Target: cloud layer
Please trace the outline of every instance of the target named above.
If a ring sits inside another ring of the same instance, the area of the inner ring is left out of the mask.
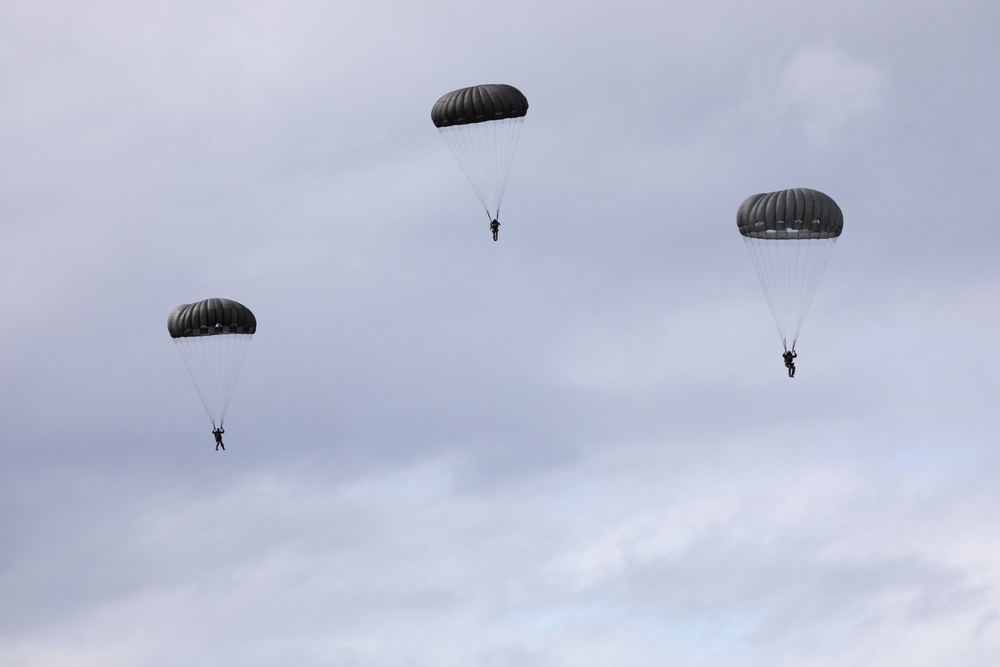
[[[571,4],[222,3],[70,4],[56,0],[0,9],[0,350],[0,519],[0,663],[7,665],[504,665],[898,666],[991,664],[1000,654],[995,517],[998,289],[989,194],[997,183],[998,8],[973,0],[920,9],[890,1],[808,9],[793,3]],[[747,194],[809,186],[833,195],[845,212],[845,228],[800,338],[798,376],[786,379],[773,322],[735,226],[735,210]],[[493,243],[475,197],[429,119],[431,105],[444,91],[493,81],[517,85],[531,102],[504,202],[500,242]],[[227,418],[227,451],[216,453],[197,395],[165,330],[173,307],[212,296],[233,297],[252,308],[260,322]]]

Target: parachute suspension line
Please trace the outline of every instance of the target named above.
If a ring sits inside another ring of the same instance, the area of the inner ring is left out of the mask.
[[[802,308],[803,304],[808,300],[809,284],[808,280],[810,263],[807,261],[810,256],[812,240],[799,240],[790,242],[794,250],[788,268],[787,278],[789,282],[786,292],[786,309],[789,326],[787,333],[791,338],[793,350],[806,315]],[[794,333],[791,331],[794,321]]]
[[[247,335],[238,335],[226,336],[234,339],[230,347],[230,356],[228,366],[228,372],[231,377],[229,384],[224,396],[220,396],[221,404],[221,410],[219,424],[221,428],[229,408],[234,391],[238,381],[252,335]]]
[[[499,210],[505,191],[511,169],[516,148],[523,125],[524,117],[509,119],[500,122],[508,124],[509,128],[498,128],[498,153],[503,157],[497,181],[497,218],[499,214]]]
[[[488,149],[485,153],[495,156],[491,169],[489,164],[484,174],[484,192],[489,203],[493,205],[487,212],[494,218],[498,217],[500,201],[502,197],[502,152],[501,129],[500,124],[504,121],[495,121],[474,124],[482,134],[484,143],[488,144]]]
[[[217,426],[212,407],[212,397],[208,394],[208,389],[211,385],[210,379],[215,375],[210,365],[214,366],[214,361],[210,358],[202,359],[207,355],[203,354],[204,345],[200,343],[200,337],[196,338],[178,338],[174,339],[175,344],[189,373],[195,385],[204,408],[212,421],[213,429]]]
[[[784,347],[787,352],[789,341],[793,351],[832,250],[837,238],[819,239],[761,239],[745,236],[746,245],[773,315]]]
[[[504,193],[521,127],[523,123],[523,117],[444,127],[439,130],[466,176],[490,219],[497,218]]]
[[[198,392],[200,398],[214,428],[222,427],[241,369],[252,334],[227,334],[178,338],[174,340]]]
[[[768,245],[772,241],[766,241],[745,236],[744,238],[756,273],[761,284],[780,335],[783,345],[787,352],[787,341],[782,327],[783,315],[777,295],[781,292],[777,287],[780,282],[780,274],[772,268],[775,263],[771,249]]]
[[[759,274],[762,278],[762,283],[784,347],[787,351],[790,335],[791,302],[794,298],[792,294],[796,286],[795,273],[798,257],[798,248],[784,240],[753,239],[753,249],[759,265]]]
[[[439,128],[439,130],[474,190],[482,205],[489,215],[489,208],[484,193],[478,185],[483,182],[483,174],[485,170],[484,162],[481,158],[477,159],[476,139],[467,125]]]
[[[808,271],[805,283],[812,288],[804,292],[800,306],[802,314],[793,341],[793,349],[805,320],[805,315],[809,310],[825,271],[838,237],[827,239],[813,239],[808,242],[816,247],[810,249],[811,258],[808,264]]]

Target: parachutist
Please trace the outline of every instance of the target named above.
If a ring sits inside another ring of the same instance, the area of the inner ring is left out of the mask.
[[[827,194],[808,188],[795,188],[753,195],[745,199],[737,210],[736,221],[775,321],[783,348],[787,351],[789,342],[793,350],[830,255],[843,231],[844,217],[839,205]]]
[[[784,364],[788,370],[788,377],[794,378],[795,374],[795,365],[793,359],[797,358],[797,354],[794,349],[790,351],[786,350],[782,356],[784,360]]]
[[[498,240],[499,213],[506,184],[518,138],[529,107],[528,100],[520,90],[508,84],[484,84],[457,89],[441,96],[431,109],[431,120],[454,155],[477,195],[485,213],[492,218],[490,224],[494,240]]]
[[[216,452],[221,447],[224,452],[225,451],[225,447],[223,443],[222,436],[225,432],[223,428],[220,427],[213,430],[212,432],[215,438],[216,444]]]
[[[214,430],[218,426],[220,432],[248,345],[256,329],[256,317],[246,306],[230,299],[212,298],[190,304],[182,304],[173,310],[167,320],[167,328],[193,381]],[[224,448],[221,438],[217,437],[218,447]]]

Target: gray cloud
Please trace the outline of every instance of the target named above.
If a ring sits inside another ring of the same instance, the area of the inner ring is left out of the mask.
[[[997,9],[978,0],[916,10],[905,3],[644,5],[313,3],[168,3],[78,6],[54,1],[0,9],[0,147],[0,397],[0,517],[0,663],[58,665],[705,665],[983,665],[999,655],[994,538],[997,274],[988,194],[996,185]],[[750,193],[800,186],[822,189],[840,202],[847,222],[801,337],[798,377],[786,380],[773,323],[734,224],[736,206]],[[493,244],[475,197],[428,119],[440,93],[485,81],[514,83],[532,102],[503,207],[501,241]],[[250,305],[260,321],[226,422],[228,451],[217,455],[197,397],[164,328],[174,305],[222,295]]]

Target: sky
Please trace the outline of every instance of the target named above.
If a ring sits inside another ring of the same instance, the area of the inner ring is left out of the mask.
[[[1000,505],[997,398],[1000,273],[991,210],[999,176],[1000,5],[983,0],[535,2],[95,1],[0,4],[0,665],[25,666],[647,667],[977,666],[1000,663]],[[779,336],[734,219],[746,196],[793,187],[820,189],[838,201],[846,222],[798,342],[797,376],[787,379]],[[515,84],[530,100],[494,243],[478,200],[429,118],[432,105],[445,92],[482,83]],[[210,423],[165,326],[173,307],[211,297],[233,298],[254,310],[258,324],[225,424],[227,451],[215,452]]]

